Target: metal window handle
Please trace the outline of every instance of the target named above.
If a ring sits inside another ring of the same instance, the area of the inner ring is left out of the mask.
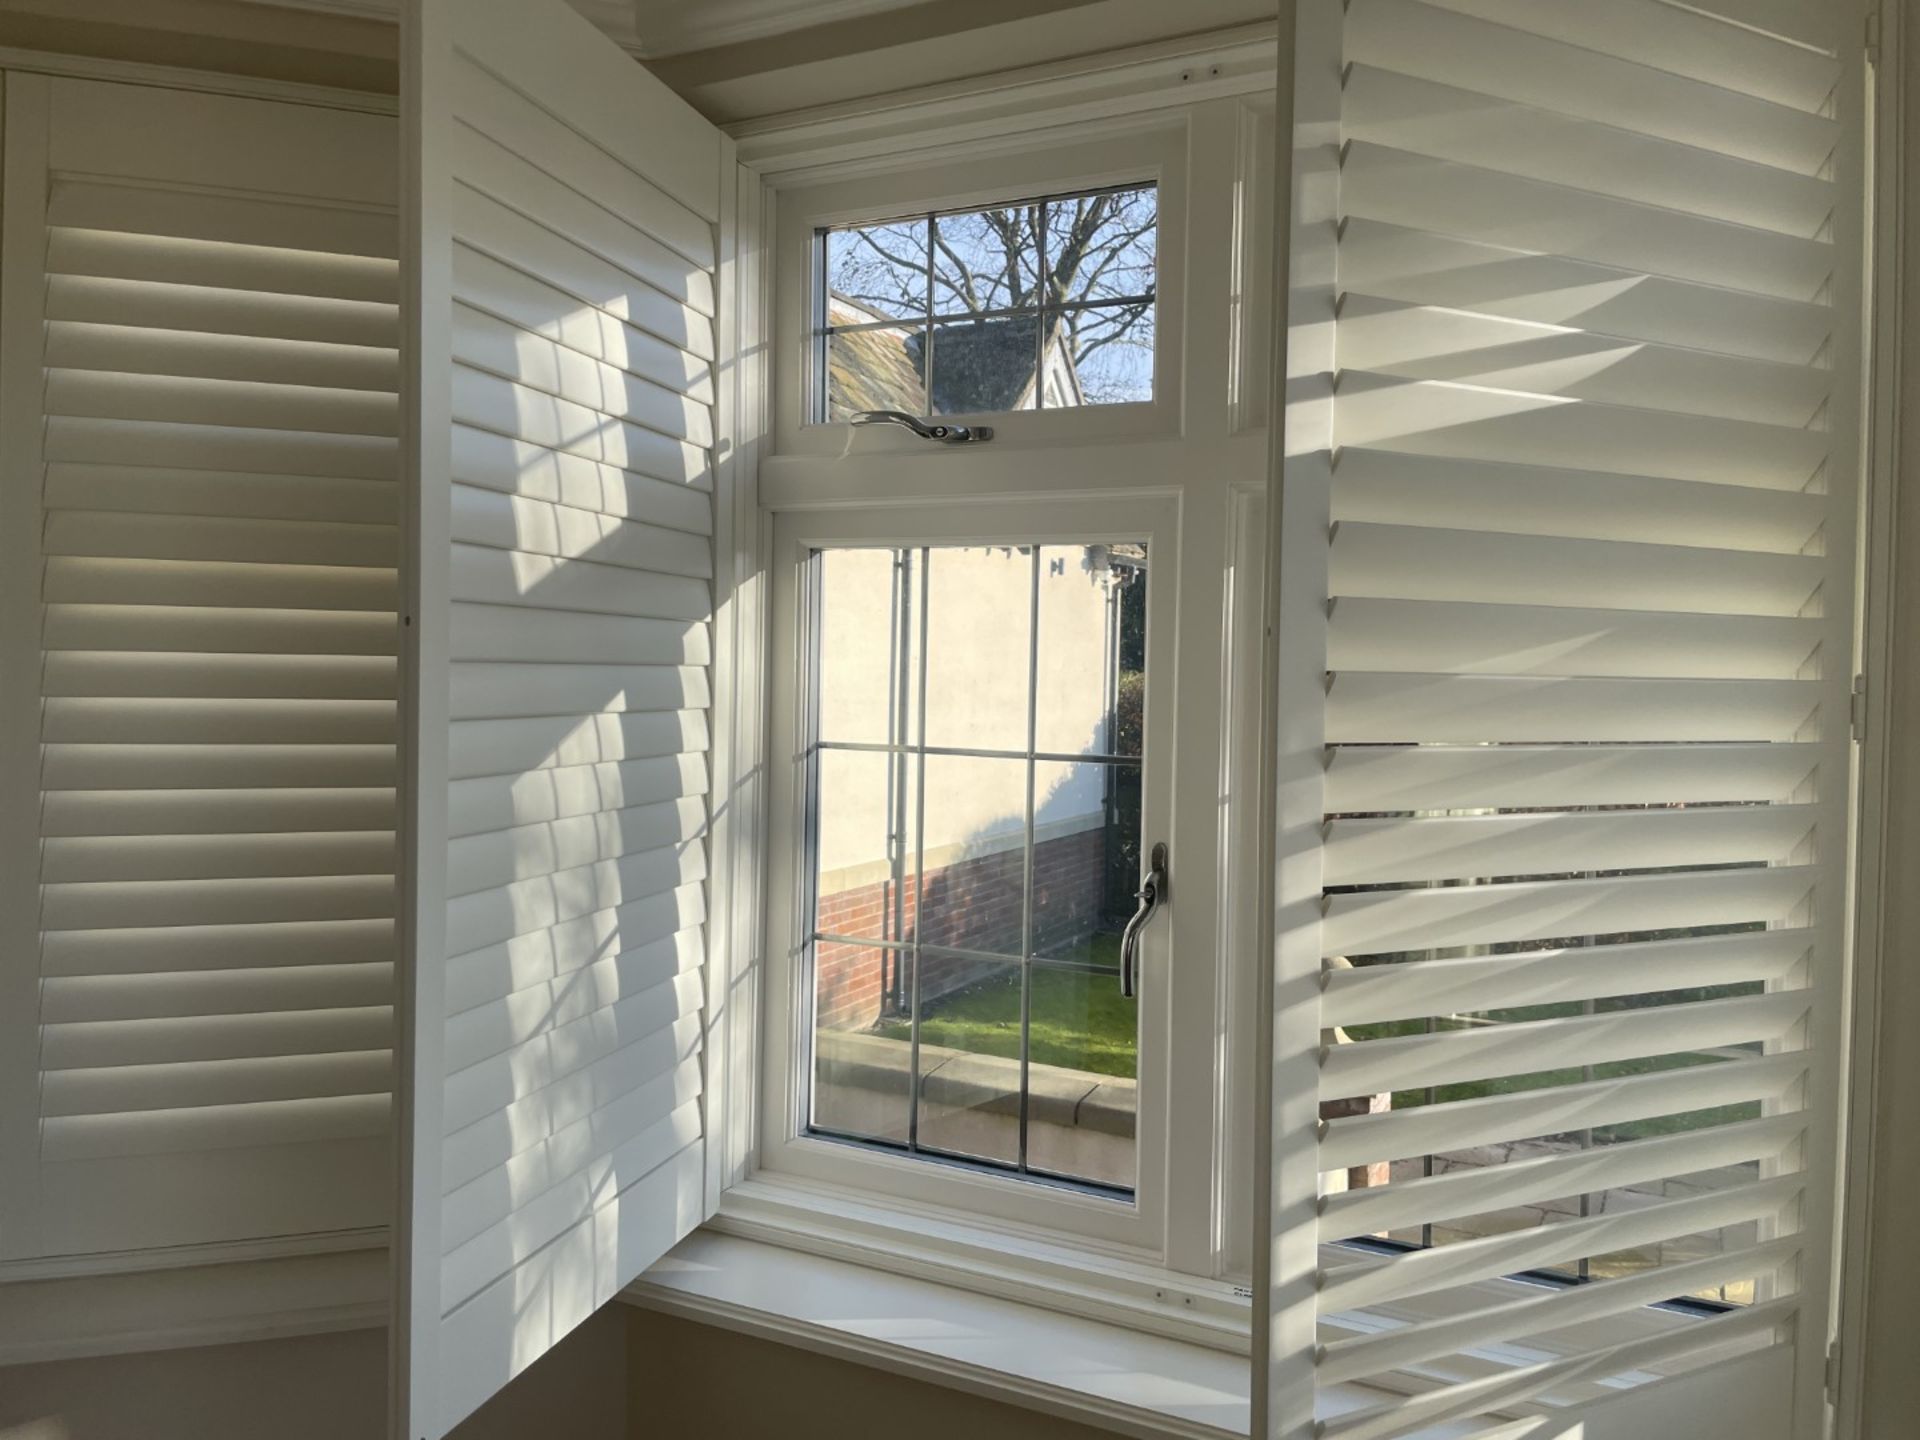
[[[849,417],[849,423],[858,426],[885,424],[903,426],[922,438],[948,444],[958,444],[992,440],[994,432],[991,426],[978,426],[950,425],[933,421],[924,421],[905,412],[894,410],[853,412]]]
[[[1124,998],[1134,998],[1136,994],[1137,953],[1140,934],[1166,897],[1168,885],[1167,846],[1163,841],[1153,846],[1149,871],[1136,894],[1138,908],[1124,929],[1121,942],[1121,992]]]

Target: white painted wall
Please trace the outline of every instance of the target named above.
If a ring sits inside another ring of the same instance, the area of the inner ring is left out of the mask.
[[[1000,547],[935,549],[926,579],[927,743],[931,746],[1025,750],[1028,730],[1027,664],[1032,622],[1032,553]],[[1116,579],[1101,550],[1078,546],[1042,546],[1035,734],[1039,751],[1099,753],[1109,749],[1111,591]],[[890,685],[898,685],[899,650],[893,609],[895,552],[878,548],[829,550],[823,559],[820,655],[820,738],[875,743],[887,739]],[[1024,834],[1026,776],[1023,760],[933,756],[927,763],[924,843],[928,868],[1017,845]],[[888,821],[885,759],[875,753],[828,753],[822,761],[819,855],[822,891],[828,893],[880,879],[886,870]],[[1102,767],[1047,761],[1036,772],[1036,837],[1043,840],[1101,824],[1104,801]],[[908,738],[917,738],[919,706],[914,677],[918,668],[921,592],[915,572],[908,629]],[[909,853],[916,824],[909,804]]]

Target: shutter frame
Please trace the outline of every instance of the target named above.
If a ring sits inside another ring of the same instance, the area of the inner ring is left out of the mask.
[[[717,132],[559,0],[425,0],[402,20],[410,363],[405,462],[417,481],[405,555],[409,740],[403,929],[414,964],[403,1002],[403,1234],[396,1327],[395,1432],[436,1440],[708,1214],[707,825],[714,688],[716,363],[726,344],[716,266],[730,152]]]
[[[6,532],[21,537],[0,657],[9,676],[8,844],[25,835],[8,894],[7,1033],[0,1131],[0,1257],[71,1256],[375,1229],[390,1210],[395,471],[397,226],[391,202],[391,120],[262,100],[22,74],[8,77],[0,334],[9,378],[0,413],[8,444]]]
[[[1757,1205],[1794,1193],[1745,1266],[1798,1268],[1797,1282],[1709,1325],[1749,1333],[1795,1379],[1769,1406],[1686,1412],[1701,1436],[1765,1415],[1765,1435],[1816,1435],[1834,1206],[1825,1182],[1835,1155],[1845,864],[1859,342],[1862,54],[1841,10],[1788,0],[1672,8],[1619,0],[1607,9],[1498,0],[1302,0],[1282,89],[1281,153],[1294,167],[1294,218],[1280,278],[1293,307],[1286,431],[1275,435],[1277,613],[1276,914],[1267,1268],[1256,1433],[1388,1438],[1448,1419],[1536,1414],[1540,1394],[1560,1393],[1601,1434],[1704,1395],[1741,1347],[1710,1339],[1579,1353],[1580,1333],[1543,1347],[1568,1354],[1531,1382],[1507,1360],[1446,1358],[1474,1337],[1436,1322],[1430,1349],[1340,1336],[1342,1296],[1363,1308],[1438,1291],[1450,1247],[1361,1263],[1311,1246],[1595,1190],[1645,1185],[1702,1165],[1742,1164]],[[1753,1058],[1407,1109],[1312,1114],[1292,1090],[1308,1058],[1328,1100],[1471,1078],[1693,1044],[1777,1020],[1785,1031]],[[1301,1179],[1510,1137],[1636,1121],[1715,1104],[1739,1119],[1685,1134],[1528,1158],[1325,1195]],[[1493,1295],[1505,1257],[1580,1255],[1581,1236],[1638,1235],[1722,1210],[1671,1199],[1629,1220],[1548,1224],[1513,1241],[1459,1241],[1457,1272]],[[1448,1014],[1516,1008],[1490,1029],[1352,1042],[1333,1028]],[[1685,989],[1697,983],[1752,1010],[1622,1009],[1603,994]],[[1607,1397],[1606,1376],[1669,1364],[1689,1376]],[[1623,215],[1655,205],[1642,226],[1575,237],[1565,216]],[[1636,932],[1755,921],[1769,929],[1675,940]],[[1700,220],[1749,228],[1734,248],[1696,249]],[[1315,1420],[1300,1395],[1314,1369],[1343,1395]],[[1801,272],[1773,236],[1816,242],[1825,258]],[[1374,1381],[1421,1396],[1344,1408]],[[1609,1281],[1569,1293],[1568,1314],[1603,1306]],[[1409,1379],[1376,1373],[1416,1362],[1456,1377]],[[1350,969],[1342,956],[1420,953]],[[1550,1003],[1571,1007],[1572,1020],[1530,1019]],[[1534,1094],[1565,1099],[1550,1122]],[[1709,172],[1724,188],[1687,194]],[[1409,127],[1418,100],[1434,124]]]

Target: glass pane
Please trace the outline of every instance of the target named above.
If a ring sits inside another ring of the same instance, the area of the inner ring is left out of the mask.
[[[1041,206],[1036,203],[935,217],[932,225],[933,249],[934,314],[967,316],[1040,304],[1039,275]]]
[[[918,1143],[923,1149],[1014,1165],[1020,1161],[1020,1136],[1022,967],[1017,963],[933,956],[923,950],[920,957],[920,1105]]]
[[[922,944],[990,952],[1017,958],[1022,953],[1025,881],[1026,767],[1025,761],[932,755],[925,757],[924,835],[918,908],[910,920],[916,939]]]
[[[1154,398],[1155,309],[1152,301],[1128,304],[1093,306],[1066,310],[1052,322],[1060,339],[1050,350],[1044,400],[1045,408],[1145,402]]]
[[[1145,641],[1145,550],[1136,543],[821,551],[816,563],[817,740],[808,777],[813,838],[815,1125],[818,1129],[1120,1189],[1134,1185],[1138,1004],[1118,994],[1118,942],[1139,880],[1141,704]],[[905,1079],[918,1013],[922,1080],[917,1129],[902,1124],[915,1102]],[[1047,683],[1036,688],[1031,630],[1039,602]],[[1038,759],[1034,734],[1081,758]],[[925,745],[915,710],[924,686]]]
[[[816,738],[827,743],[902,743],[913,738],[917,722],[918,569],[920,552],[883,549],[835,549],[818,553]]]
[[[825,249],[828,325],[833,326],[864,323],[876,319],[916,319],[928,313],[928,223],[923,219],[827,231]]]
[[[911,1049],[906,1026],[892,1019],[901,1013],[893,998],[907,991],[898,970],[904,955],[876,947],[822,943],[815,946],[816,1005],[813,1033],[812,1127],[835,1133],[905,1145],[909,1138]]]
[[[1036,962],[1030,971],[1028,1169],[1127,1189],[1134,1186],[1139,1003],[1121,996],[1116,975]]]
[[[933,327],[929,387],[932,413],[941,415],[995,413],[1036,409],[1036,365],[1038,354],[1039,316],[1024,314],[977,319],[937,322]]]
[[[1144,545],[1102,545],[1043,546],[1040,569],[1036,726],[1036,748],[1041,754],[1141,754],[1144,697],[1146,617],[1146,553]]]
[[[1030,636],[1032,617],[1033,553],[1029,547],[940,547],[927,552],[926,641],[929,661],[925,684],[927,714],[926,743],[934,747],[1026,752],[1029,730]]]
[[[912,914],[914,815],[913,767],[909,756],[867,751],[827,750],[819,752],[815,852],[815,932],[852,939],[894,941],[903,939]]]
[[[1081,301],[1150,296],[1156,292],[1157,192],[1153,186],[1047,201],[1047,256],[1050,304],[1073,304]]]
[[[1033,869],[1035,954],[1111,969],[1117,974],[1121,933],[1132,914],[1142,874],[1139,766],[1040,761],[1036,767],[1036,815]]]
[[[927,335],[919,325],[881,325],[833,332],[826,339],[828,417],[839,421],[854,411],[894,409],[916,414],[929,413],[926,379]]]

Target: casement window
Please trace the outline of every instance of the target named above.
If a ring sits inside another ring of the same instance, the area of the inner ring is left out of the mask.
[[[813,1015],[807,1109],[809,1130],[1129,1192],[1134,1189],[1139,1047],[1138,984],[1121,957],[1142,868],[1143,726],[1147,684],[1149,558],[1145,544],[1124,542],[815,550],[810,558],[805,642],[811,664],[804,800],[812,923],[807,927]]]
[[[1249,818],[1252,790],[1222,802],[1252,739],[1253,709],[1227,693],[1250,679],[1237,625],[1257,616],[1257,549],[1242,553],[1266,446],[1261,431],[1236,423],[1233,262],[1190,280],[1188,238],[1231,235],[1261,149],[1245,102],[1172,107],[1132,137],[1085,136],[780,192],[776,238],[776,435],[760,481],[771,523],[767,934],[756,1183],[802,1183],[1032,1230],[1221,1287],[1247,1266],[1244,1238],[1227,1214],[1252,1187],[1250,1128],[1227,1138],[1250,1114],[1251,1027],[1235,1030],[1227,995],[1251,996],[1251,926],[1227,852],[1224,817]],[[947,446],[845,418],[861,409],[993,416],[994,440]],[[964,397],[941,366],[974,363],[988,334],[1015,336]],[[1196,190],[1188,156],[1201,141],[1220,159]],[[1158,852],[1165,862],[1152,908],[1138,899]]]
[[[895,409],[917,414],[956,415],[1143,402],[1153,399],[1158,194],[1147,184],[1050,197],[1007,205],[822,229],[816,238],[821,270],[815,301],[819,350],[817,416],[834,421],[860,410]]]

